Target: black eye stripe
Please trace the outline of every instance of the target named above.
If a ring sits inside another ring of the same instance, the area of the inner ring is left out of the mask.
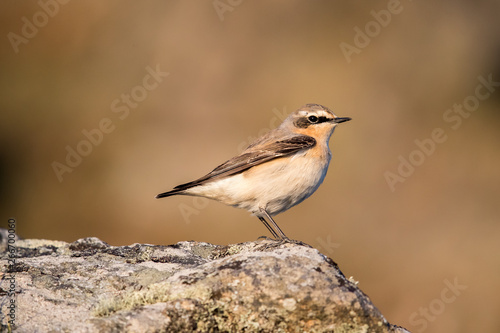
[[[306,117],[301,117],[294,121],[294,125],[299,128],[307,128],[307,127],[316,125],[320,123],[327,122],[331,121],[333,119],[324,116],[320,116],[310,115]],[[313,116],[317,118],[317,122],[311,122],[308,118],[312,116]]]
[[[319,117],[315,115],[311,115],[307,117],[310,122],[313,123],[320,123],[329,121],[330,119],[324,116],[319,116]]]

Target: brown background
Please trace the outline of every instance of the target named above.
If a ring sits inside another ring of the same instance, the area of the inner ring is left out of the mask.
[[[48,8],[54,13],[45,22],[41,6],[35,1],[1,1],[0,6],[0,134],[1,222],[4,227],[9,217],[16,217],[20,236],[70,241],[94,235],[113,245],[140,243],[170,244],[187,239],[222,244],[249,241],[267,233],[262,224],[248,213],[213,202],[184,197],[155,200],[154,195],[202,175],[235,154],[250,141],[281,121],[279,114],[289,113],[305,103],[321,103],[333,109],[339,116],[352,116],[353,121],[340,125],[332,138],[333,161],[324,184],[310,199],[275,219],[290,237],[303,240],[334,259],[348,276],[352,275],[390,321],[416,332],[498,332],[500,328],[499,194],[500,92],[496,91],[454,130],[442,117],[447,110],[475,93],[479,75],[500,82],[500,3],[496,1],[401,1],[385,27],[373,23],[372,11],[388,10],[388,1],[248,1],[233,5],[219,16],[212,1],[95,1],[73,1]],[[60,183],[51,165],[55,161],[65,163],[67,145],[74,148],[85,138],[81,131],[95,129],[107,117],[115,128],[69,173],[64,174]],[[383,174],[397,171],[400,157],[417,156],[415,140],[429,139],[434,128],[441,128],[447,138],[392,192]],[[171,73],[122,119],[112,111],[111,102],[141,85],[149,67]],[[355,27],[364,30],[366,24],[372,29],[369,44],[347,60],[340,47],[342,42],[354,45]],[[16,48],[9,40],[9,32],[21,36],[26,21],[34,22],[33,15],[41,27]],[[448,292],[445,280],[468,287],[456,296]],[[419,314],[420,308],[429,308],[430,320]]]

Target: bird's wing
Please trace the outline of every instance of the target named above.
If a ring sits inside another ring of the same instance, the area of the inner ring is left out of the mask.
[[[312,147],[316,144],[316,140],[310,136],[298,135],[282,140],[272,140],[256,145],[251,145],[239,155],[218,166],[210,173],[194,181],[176,186],[173,191],[167,192],[165,194],[172,192],[178,193],[189,188],[200,185],[215,180],[240,173],[249,169],[255,166],[280,157],[288,156],[301,150],[308,149]]]

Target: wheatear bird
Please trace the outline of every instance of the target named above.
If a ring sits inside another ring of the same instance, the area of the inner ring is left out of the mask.
[[[185,195],[205,197],[232,206],[245,209],[257,216],[276,239],[288,239],[272,217],[300,203],[314,193],[325,178],[331,157],[331,152],[328,145],[329,140],[337,124],[351,120],[347,117],[338,117],[326,107],[316,104],[306,104],[287,117],[280,126],[259,138],[239,155],[225,162],[206,175],[194,181],[176,186],[173,190],[156,195],[156,199],[176,195]]]

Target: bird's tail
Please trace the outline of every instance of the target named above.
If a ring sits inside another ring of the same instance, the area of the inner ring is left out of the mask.
[[[184,194],[184,189],[175,189],[170,191],[158,194],[155,198],[157,198],[157,199],[171,196],[175,195],[179,195]]]

